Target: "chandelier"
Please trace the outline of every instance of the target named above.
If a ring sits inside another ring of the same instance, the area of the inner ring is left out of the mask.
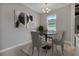
[[[42,12],[44,13],[48,13],[52,10],[49,8],[48,9],[47,3],[45,3],[45,7],[43,9],[42,7]]]

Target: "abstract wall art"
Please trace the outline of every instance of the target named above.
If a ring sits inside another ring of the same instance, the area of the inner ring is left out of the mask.
[[[16,28],[20,27],[18,26],[23,26],[27,27],[27,24],[31,21],[32,23],[33,19],[33,16],[32,15],[28,15],[26,12],[17,10],[14,9],[14,23]]]
[[[25,26],[26,25],[25,12],[16,10],[14,10],[14,23],[16,28],[18,28],[20,25]]]

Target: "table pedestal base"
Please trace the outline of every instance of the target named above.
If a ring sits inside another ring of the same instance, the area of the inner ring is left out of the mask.
[[[51,46],[47,45],[41,48],[46,49],[48,49],[46,50],[51,49]]]

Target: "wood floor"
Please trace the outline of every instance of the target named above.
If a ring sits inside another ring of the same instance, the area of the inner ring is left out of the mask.
[[[52,52],[52,48],[48,50],[47,49],[47,53],[46,55],[46,50],[45,50],[41,48],[40,49],[40,56],[46,56],[44,55],[49,56],[74,56],[75,54],[75,48],[68,46],[70,45],[64,44],[64,54],[62,54],[61,47],[59,46],[57,46],[57,51],[56,49],[56,45],[54,45],[53,54]],[[31,54],[32,50],[31,45],[30,43],[28,46],[24,47],[23,47],[22,51],[31,56],[32,56],[32,52]],[[35,47],[33,56],[37,56],[38,54],[37,49]],[[29,45],[30,45],[31,46],[29,46]]]
[[[40,56],[74,56],[75,55],[75,48],[70,46],[69,44],[66,43],[64,44],[64,54],[62,54],[61,47],[60,46],[57,46],[57,50],[56,50],[56,45],[54,45],[53,54],[52,54],[52,49],[47,50],[47,54],[46,54],[46,50],[42,49],[42,48],[40,48]],[[9,51],[7,51],[1,54],[1,56],[32,56],[32,43],[29,43],[25,45],[14,49]],[[37,54],[37,49],[35,47],[33,56],[37,56],[38,54]],[[49,41],[49,45],[51,45],[51,41]],[[58,52],[57,51],[58,51]]]

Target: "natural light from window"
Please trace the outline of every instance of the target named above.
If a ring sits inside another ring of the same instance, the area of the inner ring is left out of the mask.
[[[47,16],[47,21],[48,27],[47,25],[48,31],[52,31],[56,32],[56,15],[51,15],[53,16]]]

